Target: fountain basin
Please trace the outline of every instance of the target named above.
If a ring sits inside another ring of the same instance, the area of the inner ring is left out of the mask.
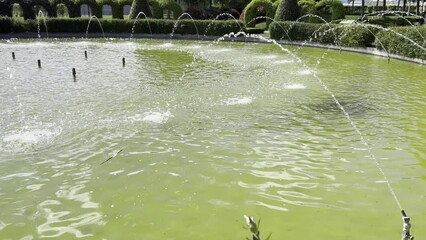
[[[0,234],[1,238],[108,239],[218,239],[243,239],[250,234],[244,227],[243,213],[262,218],[261,232],[266,235],[272,231],[272,239],[290,238],[321,239],[387,239],[400,237],[402,223],[400,213],[381,175],[358,134],[329,94],[313,75],[318,76],[334,94],[368,142],[372,152],[381,164],[404,208],[411,217],[415,236],[426,234],[421,224],[425,219],[424,194],[414,189],[425,189],[425,135],[424,66],[369,56],[319,49],[287,47],[298,59],[272,44],[217,43],[155,40],[22,41],[0,43],[1,53],[16,52],[16,60],[3,56],[1,61],[0,102],[0,193],[1,199]],[[37,68],[37,59],[42,59],[42,68]],[[77,72],[75,82],[71,71],[73,67]],[[124,56],[127,62],[125,67],[120,63]]]

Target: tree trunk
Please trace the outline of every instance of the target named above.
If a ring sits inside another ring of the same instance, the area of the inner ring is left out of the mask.
[[[416,9],[416,14],[419,15],[420,15],[420,0],[417,0]]]

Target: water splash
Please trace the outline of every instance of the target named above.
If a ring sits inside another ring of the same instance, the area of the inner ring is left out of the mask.
[[[227,105],[244,105],[251,104],[253,100],[253,97],[242,97],[240,98],[228,98],[226,102],[224,103]]]
[[[185,16],[188,16],[191,20],[196,30],[197,35],[197,39],[199,39],[199,32],[194,20],[191,15],[187,13],[184,13],[180,15],[175,22],[174,26],[173,27],[172,31],[170,35],[170,39],[172,39],[177,28],[180,20]]]
[[[203,40],[205,38],[207,34],[210,29],[211,25],[221,17],[225,16],[230,17],[232,18],[234,22],[235,22],[239,25],[240,29],[239,31],[243,31],[243,28],[236,18],[231,14],[229,13],[220,13],[222,14],[218,14],[207,26],[205,32],[203,36]]]
[[[47,146],[51,144],[57,136],[61,134],[63,128],[59,127],[51,127],[46,128],[40,127],[42,128],[25,128],[20,130],[7,133],[2,137],[2,142],[0,142],[0,149],[7,152],[26,152],[35,151]]]
[[[41,10],[39,10],[37,17],[38,34],[38,38],[41,38],[40,31],[41,33],[40,26],[40,18],[44,19],[43,20],[44,25],[46,33],[47,38],[49,38],[48,27],[47,29],[46,18],[44,12]]]
[[[290,90],[305,89],[306,87],[306,86],[300,83],[289,83],[291,84],[286,84],[284,85],[284,89],[292,89]]]
[[[128,118],[132,121],[139,121],[155,123],[160,124],[167,122],[169,119],[169,118],[173,117],[173,116],[170,111],[162,112],[153,111],[149,111],[142,114],[137,114]]]
[[[143,12],[139,12],[136,17],[132,26],[131,32],[130,39],[132,38],[134,34],[134,30],[137,22],[139,20],[139,16],[142,15],[143,15],[147,23],[151,37],[152,39],[152,31],[150,25],[149,20],[145,13]]]
[[[96,20],[98,23],[100,27],[102,32],[103,38],[105,38],[105,34],[101,23],[99,19],[95,16],[93,16],[95,15],[91,16],[88,22],[88,24],[86,30],[85,38],[87,39],[88,38],[88,34],[90,26],[90,24],[92,20],[92,19],[96,19]]]

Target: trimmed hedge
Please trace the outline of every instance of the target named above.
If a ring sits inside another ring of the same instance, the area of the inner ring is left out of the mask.
[[[367,18],[367,22],[371,24],[379,25],[384,27],[405,26],[410,26],[415,24],[419,19],[419,17],[415,16],[404,16],[406,17],[398,16],[370,16],[368,17]]]
[[[223,21],[219,20],[214,21],[208,20],[195,20],[194,22],[191,20],[181,19],[174,33],[179,34],[197,34],[197,29],[200,36],[204,35],[215,36],[222,36],[231,32],[240,32],[240,24],[243,25],[243,23],[232,20]],[[49,33],[85,33],[90,18],[47,18],[46,21],[47,28]],[[149,33],[149,26],[153,34],[169,34],[171,33],[176,22],[175,20],[171,20],[149,19],[149,21],[138,21],[135,25],[134,33]],[[16,33],[27,32],[37,32],[37,20],[29,20],[21,21],[8,17],[0,17],[0,33],[8,33],[12,32]],[[128,33],[130,35],[134,22],[133,20],[111,19],[99,19],[105,33]],[[100,33],[101,29],[97,21],[91,21],[89,33]]]
[[[144,12],[144,14],[148,17],[152,17],[153,15],[149,7],[147,0],[134,0],[131,6],[129,17],[129,19],[135,19],[140,12]]]
[[[293,22],[273,22],[270,26],[269,30],[272,38],[276,40],[306,41],[307,41],[325,44],[333,44],[346,47],[364,47],[373,46],[375,33],[380,30],[369,25],[363,25],[359,24],[351,25],[328,24]]]
[[[246,26],[250,27],[254,27],[257,21],[253,20],[257,17],[257,12],[259,7],[263,7],[265,9],[266,15],[266,16],[271,18],[266,20],[266,26],[268,27],[271,22],[271,20],[269,20],[274,18],[274,12],[273,3],[269,0],[252,0],[246,7],[244,10],[244,22],[249,25]]]
[[[426,36],[426,27],[424,24],[423,26],[412,28],[414,27],[397,27],[393,28],[385,29],[379,32],[376,36],[375,46],[379,49],[388,51],[390,53],[399,55],[411,58],[417,58],[421,59],[426,60],[426,40],[421,36]],[[385,49],[383,49],[378,40],[384,45]]]
[[[315,42],[325,44],[332,44],[344,47],[375,47],[380,50],[410,58],[417,58],[426,60],[426,40],[422,37],[426,35],[426,25],[415,27],[405,27],[383,28],[374,25],[366,24],[355,24],[349,25],[329,24],[331,25],[321,24],[296,22],[273,22],[270,26],[269,30],[272,38],[276,40],[305,41]]]
[[[163,11],[166,10],[168,11],[168,18],[177,19],[183,12],[182,8],[181,7],[178,3],[173,0],[159,0],[159,8],[161,12],[161,18],[163,18]],[[170,13],[171,11],[173,14],[173,16],[171,18]]]
[[[298,19],[301,16],[300,11],[297,0],[282,0],[278,6],[274,17],[275,21],[294,21]]]
[[[330,20],[334,20],[343,19],[345,18],[345,14],[344,7],[341,1],[339,0],[322,0],[318,2],[317,2],[315,6],[317,14],[324,17],[327,21],[328,16],[332,17],[331,18]]]
[[[160,6],[159,2],[156,0],[147,0],[148,4],[152,10],[152,18],[161,19],[163,18],[163,11]]]

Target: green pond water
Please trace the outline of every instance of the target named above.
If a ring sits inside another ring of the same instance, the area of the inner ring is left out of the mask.
[[[273,44],[192,42],[164,40],[140,40],[76,41],[34,40],[30,41],[2,41],[0,49],[0,239],[177,239],[244,239],[250,236],[243,215],[249,215],[261,220],[261,237],[272,233],[271,240],[286,239],[349,239],[378,240],[401,239],[402,220],[397,200],[412,218],[412,232],[416,239],[424,239],[426,234],[426,67],[419,65],[377,57],[318,49],[287,47],[300,61]],[[321,81],[334,95],[350,118],[339,107]],[[71,68],[77,71],[76,81],[72,78]],[[41,59],[42,69],[37,66],[37,59]],[[396,199],[392,196],[389,186],[395,191]],[[11,52],[15,52],[16,60],[12,59]],[[125,56],[126,66],[121,65]]]

